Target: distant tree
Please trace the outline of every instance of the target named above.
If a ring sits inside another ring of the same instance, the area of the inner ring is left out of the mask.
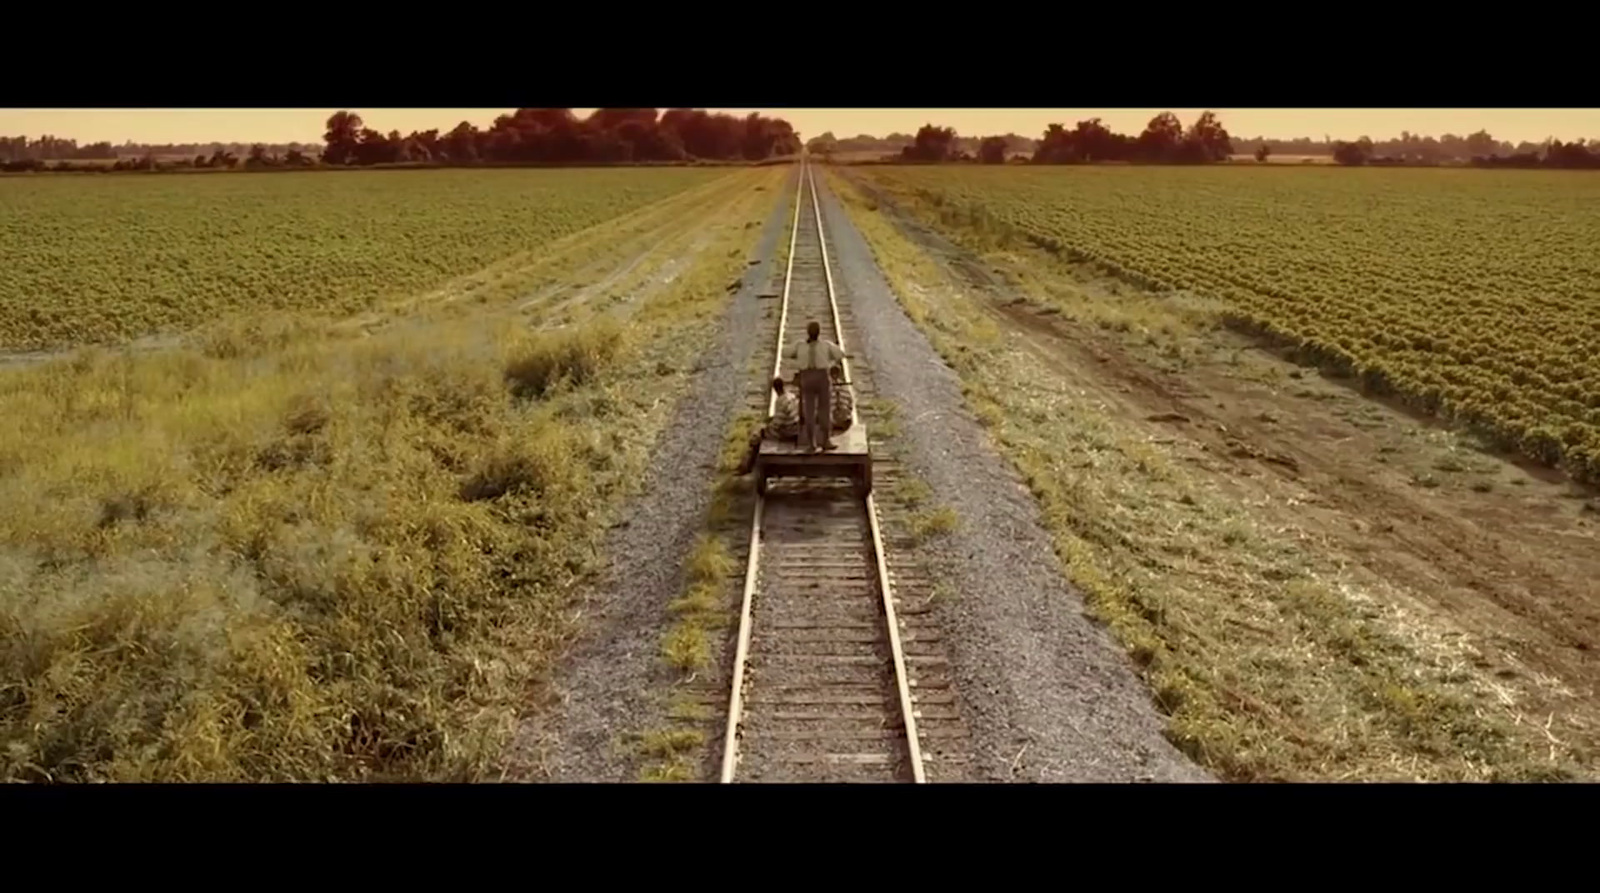
[[[647,128],[655,126],[659,117],[659,111],[654,108],[604,108],[593,111],[586,123],[600,130],[616,130],[630,123],[639,125]]]
[[[446,157],[454,163],[469,163],[478,160],[478,143],[480,136],[476,127],[464,120],[440,140]]]
[[[1354,142],[1339,141],[1334,143],[1333,157],[1337,164],[1351,166],[1358,166],[1363,165],[1373,156],[1373,144],[1370,138],[1364,136]]]
[[[1071,137],[1061,124],[1053,123],[1048,125],[1032,156],[1032,163],[1049,164],[1068,163],[1071,147]]]
[[[1268,144],[1262,143],[1256,150],[1254,154],[1255,160],[1259,163],[1265,163],[1272,152]]]
[[[1140,158],[1149,161],[1169,161],[1174,159],[1178,153],[1184,138],[1184,129],[1178,118],[1172,112],[1164,112],[1152,119],[1137,140],[1137,151]]]
[[[1591,152],[1585,144],[1585,140],[1581,139],[1570,143],[1564,143],[1559,140],[1551,140],[1542,160],[1542,166],[1571,169],[1591,169],[1600,167],[1600,154]]]
[[[672,129],[657,126],[649,128],[635,144],[636,157],[643,160],[674,162],[681,161],[687,158],[688,154],[683,142],[681,134]]]
[[[1213,111],[1206,110],[1193,124],[1185,137],[1185,154],[1190,161],[1205,163],[1224,161],[1232,154],[1232,139]]]
[[[426,163],[432,161],[432,155],[422,137],[417,134],[413,134],[400,141],[397,156],[398,161],[412,163]]]
[[[1033,156],[1035,163],[1068,164],[1098,161],[1124,160],[1132,156],[1137,148],[1137,140],[1113,133],[1097,118],[1078,122],[1070,132],[1059,124],[1049,125]]]
[[[948,127],[941,128],[927,123],[917,131],[912,146],[905,147],[901,154],[906,160],[936,162],[951,160],[955,157],[956,131]]]
[[[337,165],[349,164],[354,160],[364,127],[364,123],[360,116],[348,111],[337,111],[327,120],[324,138],[326,146],[323,153],[323,158],[327,163]]]
[[[1101,161],[1122,160],[1127,157],[1129,147],[1121,145],[1127,140],[1112,132],[1098,117],[1084,121],[1079,121],[1072,132],[1073,143],[1082,161]]]
[[[400,147],[400,137],[397,131],[385,135],[371,128],[362,128],[359,139],[353,150],[354,160],[357,164],[364,165],[391,163],[397,160]]]
[[[1002,136],[992,136],[984,139],[980,145],[979,154],[979,160],[985,164],[1003,164],[1006,158],[1007,142],[1006,138]]]
[[[1495,154],[1499,148],[1498,143],[1486,130],[1481,130],[1466,137],[1464,141],[1466,150],[1470,156],[1481,157]]]
[[[441,159],[443,152],[438,129],[430,129],[426,131],[414,132],[407,137],[407,141],[414,143],[412,150],[413,154],[417,156],[417,160],[428,161],[437,161]]]

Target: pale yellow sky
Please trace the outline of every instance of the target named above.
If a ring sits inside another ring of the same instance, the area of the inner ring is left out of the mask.
[[[1600,109],[1354,109],[1332,108],[1294,109],[1215,109],[1230,133],[1242,137],[1264,136],[1351,139],[1364,135],[1383,140],[1406,130],[1427,135],[1464,134],[1485,128],[1499,140],[1538,142],[1550,136],[1565,140],[1581,138],[1600,139]],[[104,140],[155,143],[220,142],[320,142],[326,117],[335,109],[0,109],[0,135],[49,135],[77,139],[81,144]],[[1009,132],[1034,137],[1053,121],[1070,125],[1078,120],[1098,116],[1116,131],[1137,133],[1159,109],[713,109],[741,115],[755,111],[788,119],[807,140],[829,130],[841,138],[865,132],[879,137],[895,131],[910,133],[925,122],[954,127],[961,135],[978,136]],[[376,109],[355,109],[369,125],[382,131],[448,130],[464,119],[484,128],[507,109]],[[1172,109],[1186,124],[1199,115],[1201,109]]]

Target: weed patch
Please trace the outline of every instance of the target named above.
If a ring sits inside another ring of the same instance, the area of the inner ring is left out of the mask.
[[[505,376],[513,394],[519,397],[542,397],[559,385],[581,387],[595,381],[603,369],[615,359],[624,344],[624,331],[621,324],[612,317],[604,317],[587,326],[550,332],[519,333],[506,349]]]
[[[910,520],[910,532],[914,543],[920,544],[935,537],[953,532],[959,523],[959,518],[953,510],[947,507],[915,512]]]

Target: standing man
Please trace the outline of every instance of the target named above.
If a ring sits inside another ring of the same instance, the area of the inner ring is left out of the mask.
[[[820,326],[817,321],[808,322],[806,340],[795,344],[786,354],[786,358],[798,362],[797,381],[800,391],[800,423],[799,447],[811,451],[834,448],[829,432],[831,409],[829,368],[847,356],[839,346],[830,341],[820,338]]]

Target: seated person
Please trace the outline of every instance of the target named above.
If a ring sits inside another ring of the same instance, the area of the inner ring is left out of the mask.
[[[843,369],[840,365],[835,365],[830,368],[831,388],[831,425],[833,433],[838,434],[851,428],[854,406],[854,397],[851,386],[845,381]]]
[[[738,475],[748,474],[752,469],[763,439],[770,438],[777,440],[795,440],[799,433],[799,408],[797,396],[787,389],[784,379],[776,376],[772,381],[772,387],[777,396],[773,412],[766,424],[752,434],[749,443],[749,452],[737,471]]]

